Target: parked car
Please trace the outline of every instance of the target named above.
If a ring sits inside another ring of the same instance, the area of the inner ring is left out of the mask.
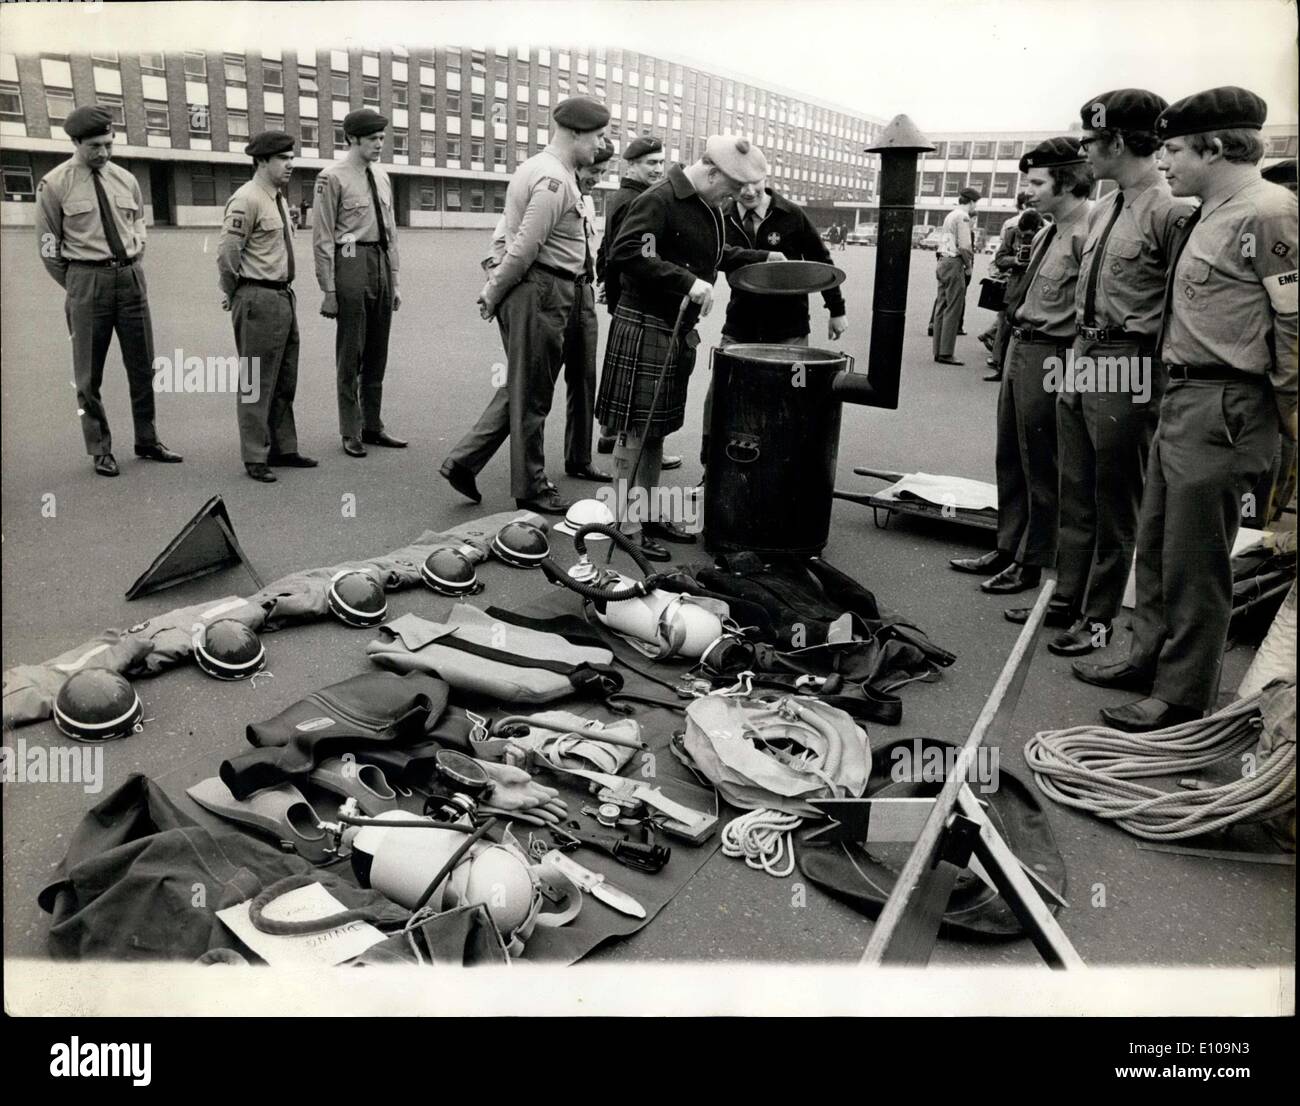
[[[877,244],[877,228],[875,224],[865,224],[847,233],[845,240],[846,244],[873,246]]]
[[[984,245],[983,252],[989,255],[995,255],[999,247],[1001,240],[1001,235],[989,235]]]
[[[922,241],[932,232],[933,228],[923,224],[914,226],[912,230],[912,248],[922,248]]]
[[[934,229],[921,240],[919,244],[921,249],[928,250],[937,251],[942,241],[943,233],[941,229]]]

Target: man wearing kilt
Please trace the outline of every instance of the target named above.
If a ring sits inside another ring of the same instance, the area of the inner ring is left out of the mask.
[[[744,138],[714,135],[708,139],[703,157],[687,168],[670,167],[665,178],[632,201],[608,257],[620,272],[621,294],[611,322],[596,409],[597,421],[618,433],[613,458],[624,532],[639,536],[643,552],[650,560],[669,561],[672,555],[656,539],[692,544],[696,537],[656,515],[664,436],[682,426],[689,380],[699,339],[694,324],[711,309],[716,273],[767,260],[784,260],[783,253],[728,247],[720,205],[738,196],[742,187],[762,180],[768,171],[764,154]],[[682,319],[672,362],[665,367],[683,296],[690,301]]]

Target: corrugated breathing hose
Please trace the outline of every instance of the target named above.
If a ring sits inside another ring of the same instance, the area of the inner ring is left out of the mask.
[[[1100,726],[1082,726],[1038,733],[1025,746],[1025,755],[1039,789],[1055,801],[1115,823],[1128,832],[1143,839],[1172,841],[1196,836],[1240,823],[1265,820],[1295,806],[1296,750],[1294,742],[1280,745],[1248,775],[1221,786],[1204,786],[1193,780],[1179,780],[1192,790],[1168,791],[1129,781],[1145,777],[1178,776],[1245,753],[1256,745],[1260,734],[1260,694],[1236,702],[1209,717],[1145,734],[1131,734]]]

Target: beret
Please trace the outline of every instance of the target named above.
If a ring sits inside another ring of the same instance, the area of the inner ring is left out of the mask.
[[[613,150],[612,146],[606,143],[602,143],[597,149],[592,165],[601,165],[610,160],[613,156]]]
[[[609,109],[599,101],[585,96],[573,96],[558,103],[551,114],[556,124],[578,132],[598,130],[609,122],[610,116]]]
[[[1080,108],[1080,117],[1084,128],[1090,130],[1113,129],[1153,132],[1158,117],[1168,106],[1168,102],[1155,93],[1147,90],[1130,88],[1109,91],[1091,99]]]
[[[255,135],[245,147],[245,153],[254,158],[266,158],[288,152],[293,152],[295,148],[295,141],[290,135],[279,131],[266,131]]]
[[[114,133],[113,117],[107,109],[96,105],[77,108],[68,115],[63,124],[63,128],[70,137],[79,141],[87,138]]]
[[[705,156],[719,169],[729,177],[741,183],[757,183],[767,175],[768,164],[760,149],[747,139],[734,135],[713,135],[706,140]]]
[[[1022,173],[1034,168],[1041,168],[1083,163],[1086,159],[1079,138],[1063,136],[1045,140],[1026,153],[1020,160],[1019,168]]]
[[[632,161],[652,153],[662,152],[664,143],[658,138],[642,136],[635,139],[629,144],[623,155],[625,161]]]
[[[356,137],[365,137],[383,130],[388,126],[388,120],[379,113],[369,108],[363,108],[348,113],[344,118],[343,125],[345,135]]]
[[[1297,182],[1297,162],[1294,157],[1277,163],[1262,170],[1261,174],[1262,178],[1271,182],[1289,186],[1294,188]]]
[[[1156,134],[1163,139],[1214,130],[1243,129],[1261,129],[1267,114],[1267,104],[1262,98],[1247,90],[1236,86],[1222,86],[1194,94],[1169,105],[1157,119]]]

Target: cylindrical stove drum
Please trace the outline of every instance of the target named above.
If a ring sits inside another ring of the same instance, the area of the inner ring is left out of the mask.
[[[704,497],[704,536],[706,549],[715,552],[747,551],[819,554],[828,540],[841,417],[841,399],[833,389],[837,376],[852,366],[852,357],[837,351],[805,347],[761,344],[738,344],[713,351],[712,370],[713,391]]]

